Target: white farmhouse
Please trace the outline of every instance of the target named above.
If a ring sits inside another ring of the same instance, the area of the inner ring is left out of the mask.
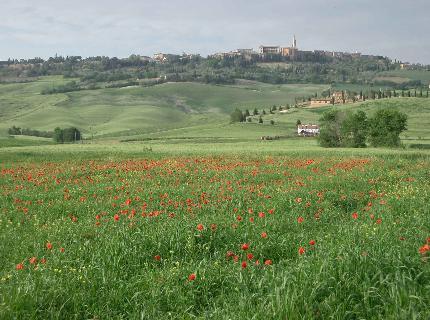
[[[306,124],[304,125],[302,124],[297,126],[297,131],[298,135],[307,136],[312,136],[319,135],[320,131],[320,127],[318,125],[312,124]]]

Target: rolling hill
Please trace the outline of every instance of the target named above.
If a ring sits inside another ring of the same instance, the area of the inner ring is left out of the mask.
[[[124,140],[173,139],[181,138],[194,139],[232,139],[236,141],[254,140],[264,135],[294,135],[296,122],[299,118],[304,123],[317,123],[322,113],[332,107],[324,107],[316,109],[292,108],[286,113],[269,114],[269,108],[274,105],[284,105],[293,103],[296,97],[308,96],[327,89],[328,85],[298,84],[273,85],[249,81],[240,81],[233,85],[213,85],[194,83],[167,83],[150,87],[133,87],[89,90],[41,96],[40,92],[50,86],[56,85],[66,82],[62,77],[44,77],[37,81],[28,83],[0,84],[0,136],[6,137],[8,128],[14,125],[19,127],[50,131],[57,127],[75,126],[81,130],[86,138]],[[423,143],[430,140],[430,99],[420,98],[394,98],[340,106],[336,108],[352,110],[362,109],[371,114],[376,110],[384,107],[395,108],[409,115],[408,130],[401,138],[410,143]],[[261,111],[265,109],[268,114],[264,116],[264,124],[258,124],[255,116],[252,123],[229,124],[229,115],[235,108],[252,110],[256,108]],[[274,121],[275,125],[270,125],[270,120]]]

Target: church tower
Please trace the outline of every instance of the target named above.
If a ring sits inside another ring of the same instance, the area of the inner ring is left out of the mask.
[[[295,35],[294,34],[293,41],[293,48],[297,48],[297,43]]]

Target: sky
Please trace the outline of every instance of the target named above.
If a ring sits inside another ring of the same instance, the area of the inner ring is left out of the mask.
[[[430,0],[258,0],[214,0],[210,1],[194,0],[160,0],[156,1],[138,0],[0,0],[0,60],[39,57],[46,58],[53,55],[106,56],[126,57],[136,54],[152,56],[156,52],[173,53],[199,53],[204,56],[217,52],[234,50],[238,48],[258,48],[260,44],[288,46],[292,44],[292,36],[296,34],[299,50],[322,50],[356,52],[387,56],[394,59],[416,63],[430,64]]]

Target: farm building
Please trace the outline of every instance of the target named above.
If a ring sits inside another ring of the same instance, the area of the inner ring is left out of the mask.
[[[319,134],[320,132],[320,128],[318,125],[312,124],[306,124],[304,125],[302,124],[297,126],[297,131],[298,135],[305,136],[315,136]]]
[[[310,106],[314,107],[326,105],[330,105],[332,103],[332,99],[330,98],[312,98],[311,101]]]

